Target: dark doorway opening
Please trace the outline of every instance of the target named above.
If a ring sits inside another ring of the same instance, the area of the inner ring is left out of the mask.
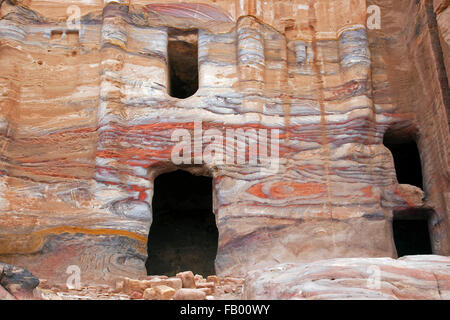
[[[420,208],[412,208],[394,212],[393,229],[394,240],[397,251],[398,257],[410,255],[432,254],[432,251],[429,228],[429,221],[430,213],[428,210]]]
[[[183,99],[193,95],[198,89],[198,30],[182,30],[170,28],[168,34],[168,59],[169,81],[169,92],[170,96]]]
[[[397,178],[399,184],[410,184],[423,189],[423,182],[421,160],[417,145],[415,141],[397,142],[399,141],[391,141],[384,139],[384,144],[391,152],[394,158],[394,162]]]
[[[215,274],[214,262],[216,257],[218,244],[218,232],[212,207],[212,178],[203,176],[197,176],[185,171],[178,170],[173,172],[163,174],[155,178],[153,202],[153,219],[148,238],[148,259],[146,263],[147,273],[151,275],[173,275],[178,272],[190,270],[195,273],[206,275]]]

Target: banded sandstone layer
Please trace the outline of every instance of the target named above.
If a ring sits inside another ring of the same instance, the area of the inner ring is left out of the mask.
[[[214,211],[220,238],[215,267],[218,275],[245,275],[247,271],[286,262],[307,262],[324,259],[351,257],[397,257],[392,234],[393,211],[415,207],[431,209],[430,226],[434,254],[450,254],[449,225],[448,94],[448,53],[448,11],[448,1],[371,0],[221,1],[204,1],[162,6],[155,1],[66,1],[64,6],[55,1],[2,1],[0,16],[0,129],[1,137],[0,216],[0,261],[24,267],[39,277],[65,283],[67,266],[79,265],[84,281],[108,282],[119,276],[137,277],[144,275],[148,235],[152,220],[153,181],[159,174],[177,169],[170,156],[175,143],[170,139],[175,128],[194,129],[194,120],[201,121],[204,129],[251,128],[280,130],[280,170],[274,175],[262,175],[259,166],[214,163],[183,168],[214,177]],[[168,95],[168,27],[181,29],[198,28],[199,89],[192,97],[181,100]],[[422,161],[425,190],[397,183],[392,155],[383,144],[383,137],[399,141],[413,137],[417,141]],[[370,4],[381,7],[381,30],[366,29],[366,9]],[[77,5],[81,12],[80,29],[67,26],[69,4]]]

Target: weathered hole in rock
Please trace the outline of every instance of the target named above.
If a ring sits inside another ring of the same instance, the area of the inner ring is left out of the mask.
[[[408,209],[394,212],[393,229],[394,240],[397,251],[398,257],[409,255],[432,254],[429,226],[429,222],[430,214],[429,210],[421,208],[410,208]]]
[[[423,182],[421,160],[419,152],[417,146],[416,142],[411,140],[405,141],[396,141],[392,140],[384,139],[384,144],[391,152],[394,158],[394,162],[397,178],[399,184],[410,184],[423,189]]]
[[[171,28],[170,27],[168,35],[168,59],[169,81],[169,94],[173,97],[183,99],[193,95],[198,89],[198,30],[188,30],[188,31]]]
[[[214,263],[218,245],[218,232],[215,221],[215,216],[212,210],[212,178],[201,176],[195,176],[185,171],[178,170],[174,172],[162,174],[155,179],[153,202],[153,220],[148,239],[148,259],[146,265],[148,275],[160,274],[167,275],[173,275],[181,271],[191,270],[195,273],[206,275],[215,274]]]

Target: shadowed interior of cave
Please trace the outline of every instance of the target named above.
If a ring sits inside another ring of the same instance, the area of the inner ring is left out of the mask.
[[[397,178],[399,184],[410,184],[423,189],[423,183],[421,161],[419,152],[415,141],[400,142],[392,141],[385,139],[383,143],[391,152],[394,158],[394,162]]]
[[[429,214],[426,210],[418,208],[419,209],[408,209],[401,211],[394,212],[393,229],[394,240],[397,251],[398,257],[409,255],[432,254],[432,249],[431,245],[429,227],[428,222]]]
[[[181,30],[170,27],[168,35],[168,57],[169,81],[169,92],[170,96],[183,99],[193,95],[198,89],[198,30]]]
[[[190,270],[195,274],[210,275],[215,274],[214,262],[217,253],[218,241],[218,232],[212,207],[212,178],[203,176],[196,176],[186,171],[179,170],[163,174],[155,178],[153,202],[153,219],[148,238],[148,257],[146,265],[148,275],[174,275],[178,272]]]

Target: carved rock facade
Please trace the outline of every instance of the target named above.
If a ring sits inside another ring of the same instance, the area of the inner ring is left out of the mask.
[[[185,170],[214,177],[214,212],[220,236],[215,266],[218,275],[244,276],[248,271],[287,262],[308,262],[325,259],[367,257],[397,257],[392,231],[393,211],[416,207],[429,209],[433,254],[450,254],[448,126],[449,24],[448,1],[370,0],[210,1],[161,4],[156,1],[66,1],[64,6],[55,1],[3,1],[0,10],[0,261],[24,267],[35,275],[56,282],[65,282],[67,266],[79,265],[84,281],[109,282],[120,276],[135,277],[146,275],[147,238],[152,221],[153,180],[160,174],[180,168],[170,158],[176,142],[171,138],[176,129],[186,129],[193,136],[199,121],[204,132],[209,129],[262,129],[279,131],[279,169],[275,174],[261,170],[261,165],[212,162],[195,164],[199,155],[192,154],[192,165],[180,166]],[[180,99],[169,96],[168,42],[171,30],[198,29],[198,91],[190,98]],[[382,142],[385,135],[394,140],[416,139],[422,160],[425,190],[397,183],[392,155]],[[381,29],[367,29],[367,8],[374,5],[380,7]],[[69,20],[78,9],[82,18]],[[226,145],[234,153],[237,145]]]

